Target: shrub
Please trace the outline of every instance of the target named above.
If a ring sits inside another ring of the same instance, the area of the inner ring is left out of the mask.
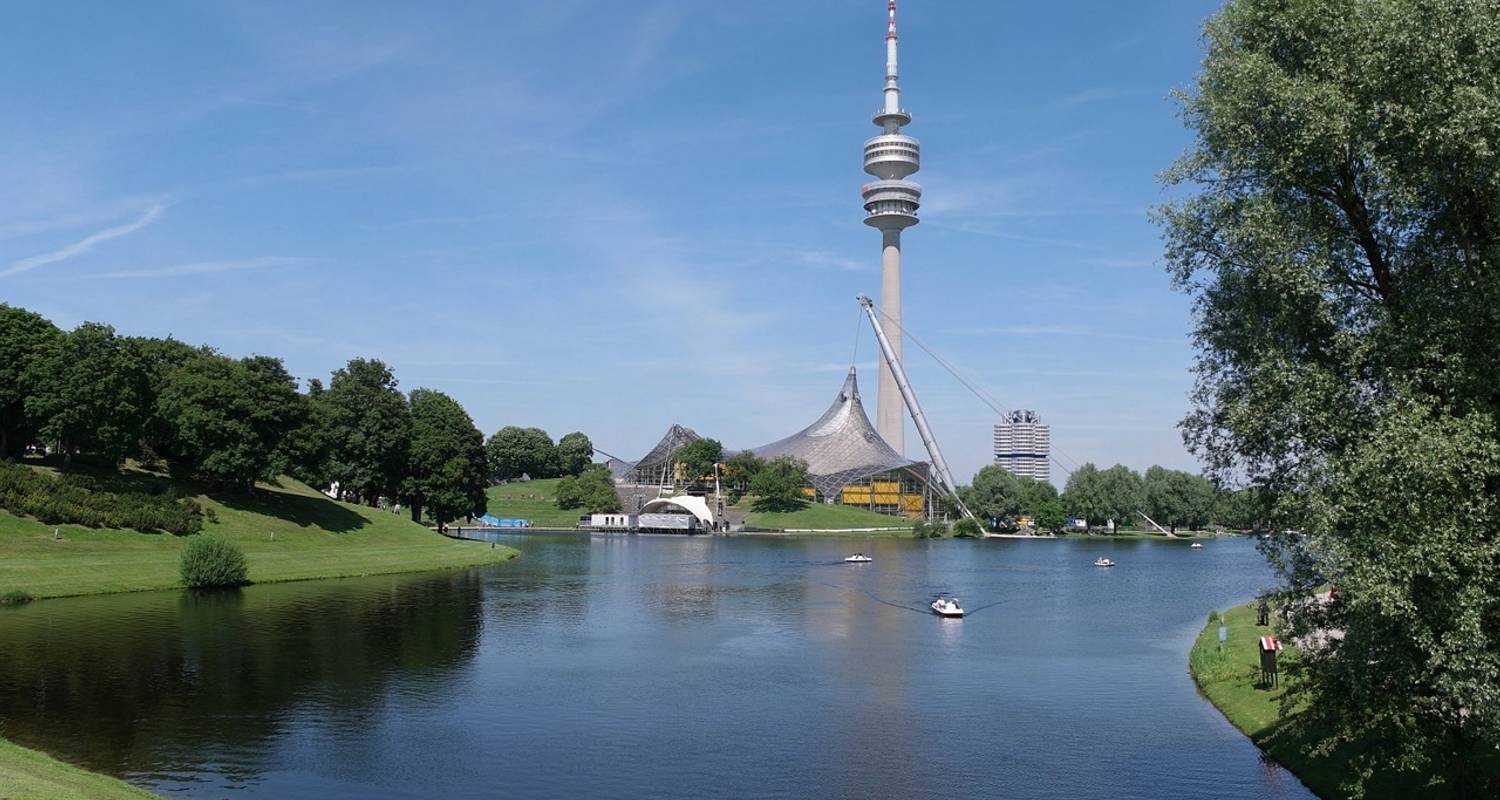
[[[954,535],[958,538],[982,538],[984,534],[983,529],[977,521],[971,518],[966,517],[957,521],[953,527]]]
[[[213,536],[200,535],[191,538],[182,552],[180,562],[181,577],[184,584],[191,588],[206,588],[233,587],[246,584],[248,571],[245,557],[242,551],[233,544]]]
[[[26,604],[32,602],[33,598],[28,592],[21,590],[12,590],[0,596],[0,606],[17,606]]]
[[[99,490],[97,479],[87,475],[66,475],[58,477],[7,461],[0,463],[0,507],[20,515],[28,515],[45,524],[75,524],[92,528],[122,528],[148,532],[163,531],[176,535],[192,535],[202,530],[204,510],[195,500],[175,497],[175,491],[139,492],[112,492]]]
[[[913,537],[918,539],[935,538],[942,538],[945,532],[944,526],[940,522],[919,521],[913,525]]]

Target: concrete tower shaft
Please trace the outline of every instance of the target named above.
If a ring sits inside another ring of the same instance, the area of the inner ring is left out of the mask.
[[[886,42],[886,69],[883,105],[872,120],[883,132],[864,143],[864,170],[877,180],[862,186],[862,198],[866,214],[865,223],[882,232],[881,327],[897,360],[902,357],[901,232],[917,223],[922,191],[919,185],[906,179],[920,169],[920,144],[917,139],[903,134],[901,129],[913,119],[900,103],[898,44],[895,0],[889,0]],[[887,363],[881,362],[877,394],[876,429],[897,453],[904,453],[904,426],[903,403],[896,377]]]

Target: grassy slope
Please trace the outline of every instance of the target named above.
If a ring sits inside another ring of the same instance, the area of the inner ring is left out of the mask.
[[[246,553],[252,581],[258,583],[426,570],[479,565],[514,558],[515,550],[446,539],[400,515],[334,501],[303,485],[284,477],[278,487],[263,486],[253,495],[244,492],[199,494],[198,499],[217,514],[218,522],[206,522],[204,531],[237,543]],[[36,598],[179,587],[178,557],[187,539],[169,535],[48,525],[0,511],[0,593],[22,589]],[[121,478],[136,484],[167,479],[132,471]],[[201,487],[181,485],[184,495],[203,491]],[[53,539],[54,527],[61,532],[61,541]]]
[[[515,518],[531,520],[533,526],[571,529],[576,528],[581,511],[560,509],[555,505],[556,489],[560,479],[538,479],[530,481],[493,486],[487,490],[488,514],[499,518]]]
[[[753,527],[769,529],[840,529],[898,527],[910,529],[913,523],[903,518],[885,515],[850,506],[815,503],[795,512],[783,513],[752,512],[747,515],[746,524]]]
[[[1349,746],[1341,747],[1328,756],[1312,755],[1315,738],[1299,737],[1289,730],[1279,708],[1284,691],[1287,659],[1296,657],[1294,649],[1281,652],[1283,688],[1267,691],[1256,688],[1260,678],[1257,639],[1271,630],[1256,626],[1253,603],[1230,609],[1227,613],[1228,642],[1222,656],[1217,649],[1217,624],[1208,624],[1196,639],[1189,657],[1189,669],[1204,695],[1238,728],[1278,762],[1298,776],[1312,790],[1326,800],[1343,800],[1351,796],[1339,786],[1350,774],[1349,760],[1357,753]],[[1427,787],[1419,776],[1386,773],[1375,775],[1366,790],[1368,799],[1421,797],[1425,800],[1443,800],[1454,796],[1448,786]]]
[[[110,777],[86,771],[54,759],[42,753],[0,740],[0,800],[77,800],[82,797],[91,800],[151,800],[158,797]]]

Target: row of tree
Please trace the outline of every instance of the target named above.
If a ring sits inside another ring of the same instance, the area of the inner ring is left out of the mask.
[[[1088,462],[1072,473],[1061,495],[1051,483],[1015,476],[994,464],[980,469],[969,486],[959,488],[965,503],[978,517],[997,521],[1002,527],[1023,516],[1031,519],[1039,528],[1057,530],[1070,518],[1084,519],[1090,526],[1133,521],[1142,513],[1175,532],[1177,528],[1203,529],[1213,524],[1240,529],[1257,528],[1266,517],[1255,503],[1256,493],[1250,490],[1221,490],[1201,475],[1153,466],[1142,475],[1120,464],[1103,470]]]
[[[466,515],[484,513],[486,486],[525,475],[543,477],[581,473],[593,457],[592,443],[583,433],[571,433],[555,444],[541,429],[504,427],[486,442],[461,404],[442,392],[421,388],[404,394],[390,368],[379,360],[355,359],[333,373],[327,385],[313,378],[304,393],[279,359],[263,356],[236,358],[175,340],[119,336],[111,327],[90,322],[65,332],[33,312],[0,303],[0,458],[15,456],[40,443],[69,463],[77,456],[115,465],[130,457],[164,466],[175,475],[253,491],[255,483],[286,473],[319,488],[336,487],[344,498],[373,505],[383,497],[409,506],[414,520],[426,515],[441,524]]]

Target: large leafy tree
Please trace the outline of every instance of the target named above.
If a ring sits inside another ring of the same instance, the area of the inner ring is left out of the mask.
[[[38,382],[45,374],[38,369],[38,362],[57,345],[63,334],[49,321],[34,312],[0,303],[0,459],[19,451],[37,432],[39,421],[26,411],[26,398],[38,390]]]
[[[965,503],[975,515],[982,519],[993,520],[998,524],[1004,524],[1022,513],[1022,488],[1016,476],[997,465],[988,465],[977,471],[969,487],[960,487],[961,495]]]
[[[1137,512],[1145,508],[1145,489],[1141,476],[1123,465],[1117,465],[1101,471],[1091,463],[1086,463],[1071,474],[1063,494],[1063,503],[1071,512],[1088,520],[1091,525],[1102,524],[1109,519],[1124,524],[1135,516]]]
[[[1309,710],[1295,719],[1330,743],[1360,742],[1350,788],[1358,789],[1375,767],[1423,771],[1463,796],[1500,795],[1492,765],[1500,728],[1500,471],[1497,461],[1500,358],[1500,3],[1495,0],[1231,0],[1206,27],[1207,52],[1196,90],[1183,98],[1195,145],[1167,175],[1184,196],[1161,212],[1173,281],[1196,300],[1197,384],[1184,438],[1220,479],[1243,479],[1265,492],[1275,529],[1296,528],[1302,535],[1276,535],[1267,550],[1281,572],[1291,634],[1307,642],[1293,689]],[[1327,582],[1338,587],[1340,603],[1316,603],[1307,599]]]
[[[209,481],[253,490],[255,481],[271,479],[285,469],[287,460],[282,442],[301,423],[303,410],[294,381],[278,359],[260,356],[236,360],[213,353],[199,353],[165,375],[157,395],[157,413],[169,431],[172,470]]]
[[[1201,528],[1206,526],[1215,512],[1216,494],[1214,487],[1207,478],[1180,470],[1173,470],[1154,465],[1146,471],[1143,480],[1146,512],[1159,524],[1169,526],[1174,532],[1178,526]]]
[[[533,427],[506,426],[493,435],[485,444],[492,481],[499,482],[517,479],[524,475],[533,478],[545,478],[556,474],[558,467],[557,448],[546,431]]]
[[[751,480],[750,489],[756,499],[753,507],[755,511],[770,512],[794,511],[806,507],[806,496],[803,489],[807,482],[807,465],[805,461],[789,456],[781,456],[767,461]]]
[[[676,450],[675,458],[682,467],[686,480],[693,481],[713,475],[715,465],[723,459],[723,446],[718,440],[707,438],[699,438]]]
[[[363,501],[374,506],[381,496],[396,496],[404,476],[411,431],[411,414],[406,397],[399,391],[395,377],[389,368],[379,360],[357,358],[348,362],[347,366],[334,372],[322,401],[327,403],[332,443],[331,476],[344,490],[351,490]]]
[[[562,474],[576,476],[583,472],[592,462],[594,451],[592,443],[588,436],[581,432],[572,432],[561,437],[556,446],[556,455],[558,466]]]
[[[413,521],[420,522],[424,511],[440,526],[464,516],[483,514],[486,508],[485,490],[488,485],[488,470],[483,436],[461,405],[443,393],[428,389],[416,389],[410,395],[412,430],[406,474],[402,483],[401,498],[410,508]]]
[[[557,490],[557,505],[564,509],[576,509],[589,513],[608,513],[619,512],[622,508],[622,503],[615,487],[613,479],[607,468],[602,465],[591,465],[576,476],[567,476],[560,481]]]
[[[334,453],[337,448],[334,407],[329,401],[327,391],[319,379],[309,379],[307,391],[299,396],[301,423],[289,433],[282,445],[288,460],[287,471],[291,476],[318,489],[327,489],[335,479]]]
[[[58,446],[67,461],[77,453],[89,453],[107,462],[117,463],[136,450],[147,404],[142,370],[135,350],[109,326],[86,322],[74,330],[53,340],[33,365],[35,377],[31,383],[32,392],[25,400],[27,416],[40,422],[39,435]]]
[[[202,356],[213,356],[214,352],[209,348],[192,346],[170,337],[164,339],[140,337],[131,337],[127,340],[140,366],[141,393],[144,399],[144,412],[141,424],[140,441],[142,456],[148,460],[173,457],[173,426],[161,406],[161,396],[171,373]]]

